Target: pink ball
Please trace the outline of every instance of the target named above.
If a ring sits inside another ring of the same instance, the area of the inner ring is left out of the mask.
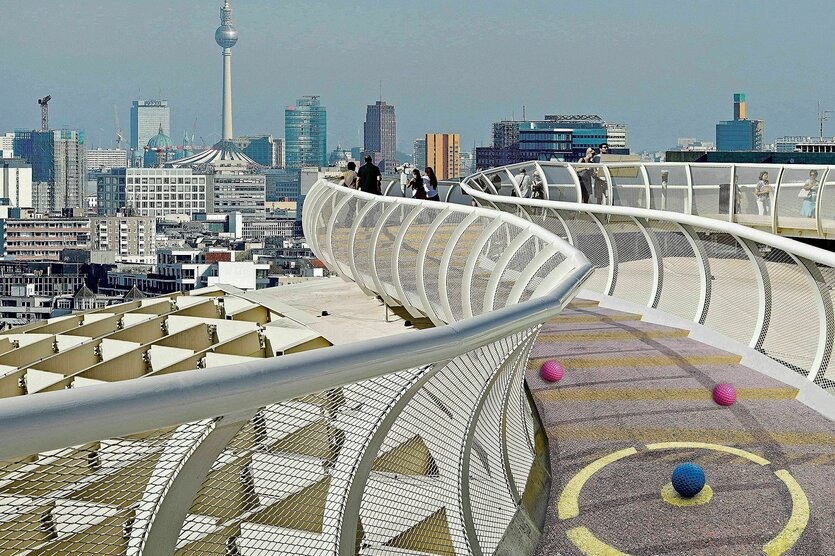
[[[733,385],[725,383],[717,384],[713,391],[713,398],[716,403],[722,406],[730,406],[735,403],[737,396],[736,391]]]
[[[541,366],[541,377],[548,382],[556,382],[562,379],[564,375],[564,368],[561,363],[555,360],[548,360]]]

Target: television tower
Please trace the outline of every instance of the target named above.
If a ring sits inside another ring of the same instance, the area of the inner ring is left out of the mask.
[[[230,5],[229,0],[225,0],[220,12],[221,25],[217,29],[215,33],[215,39],[217,43],[223,50],[223,108],[222,141],[230,141],[233,137],[232,98],[231,49],[236,43],[238,39],[238,34],[232,23],[232,11]]]

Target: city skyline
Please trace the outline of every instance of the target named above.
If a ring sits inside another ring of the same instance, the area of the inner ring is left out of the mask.
[[[606,120],[628,123],[632,149],[663,149],[674,145],[678,136],[712,140],[715,122],[730,119],[729,100],[735,92],[747,93],[750,118],[765,120],[765,142],[782,135],[816,135],[818,99],[825,109],[835,107],[835,76],[824,70],[827,24],[820,14],[833,9],[827,2],[808,2],[786,6],[741,2],[729,7],[714,1],[677,7],[675,13],[659,1],[626,5],[599,1],[584,16],[543,1],[510,6],[492,2],[446,5],[432,1],[417,6],[395,1],[381,8],[363,0],[353,5],[350,12],[335,12],[322,2],[310,4],[294,0],[279,5],[263,0],[253,0],[235,4],[235,24],[244,37],[236,47],[235,104],[237,135],[282,134],[284,107],[303,95],[319,95],[329,109],[328,144],[361,145],[365,106],[378,97],[381,79],[384,100],[398,107],[398,150],[409,152],[413,140],[434,129],[461,133],[462,148],[489,144],[492,121],[521,116],[523,104],[531,120],[548,113],[600,113]],[[0,39],[9,56],[4,73],[8,93],[0,110],[0,130],[37,129],[37,97],[52,93],[51,126],[85,129],[90,147],[112,145],[115,132],[111,105],[117,105],[122,123],[127,121],[131,100],[166,97],[172,108],[172,137],[179,138],[197,121],[198,135],[209,145],[220,139],[217,46],[205,30],[217,25],[217,7],[147,0],[140,13],[128,5],[87,0],[67,4],[46,0],[38,11],[6,7],[18,22]],[[336,48],[332,40],[344,26],[359,30],[368,25],[370,32]],[[386,29],[405,29],[400,19],[420,21],[419,32],[395,34],[403,40],[391,40]],[[63,32],[72,26],[83,29],[82,38],[67,49]],[[375,66],[374,79],[366,79],[363,59]],[[39,28],[40,41],[28,40],[33,28]],[[588,47],[589,63],[583,64],[580,54]],[[803,29],[803,33],[785,34],[784,28]],[[133,22],[125,34],[122,21]],[[138,63],[125,63],[133,54]]]

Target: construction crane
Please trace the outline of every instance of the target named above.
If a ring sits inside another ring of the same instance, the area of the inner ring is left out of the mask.
[[[115,122],[116,132],[116,148],[117,150],[121,149],[121,145],[123,140],[123,131],[120,125],[117,106],[114,102],[113,106],[113,110]]]
[[[824,134],[824,122],[829,120],[833,113],[833,111],[829,110],[821,110],[821,104],[818,100],[818,110],[819,132],[819,136],[822,141]]]
[[[41,130],[46,132],[49,128],[48,123],[48,104],[51,99],[51,95],[48,95],[43,98],[38,99],[38,103],[41,107]]]

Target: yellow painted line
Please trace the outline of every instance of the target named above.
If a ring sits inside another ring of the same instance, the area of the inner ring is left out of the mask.
[[[620,356],[577,358],[561,358],[560,361],[566,369],[602,369],[616,367],[655,367],[678,366],[683,362],[694,366],[703,365],[720,365],[737,364],[741,361],[741,357],[736,355],[689,355],[678,357],[671,357],[663,355],[625,356]],[[543,361],[549,358],[536,358],[530,360],[538,360]]]
[[[542,389],[534,391],[537,399],[544,401],[629,401],[652,400],[683,401],[712,399],[712,394],[710,390],[693,388],[669,389],[630,388],[610,389],[585,388],[564,388],[560,389]],[[746,400],[781,399],[795,399],[799,391],[791,388],[765,388],[761,389],[737,389],[737,399]]]
[[[541,333],[536,340],[540,342],[585,342],[619,340],[639,340],[643,338],[663,339],[664,338],[684,338],[689,336],[689,331],[680,329],[658,330],[652,330],[644,332],[633,332],[620,330],[604,329],[598,329],[594,330],[572,331],[559,332]]]
[[[579,494],[587,480],[595,473],[607,465],[623,458],[636,454],[637,452],[635,448],[627,448],[600,458],[588,465],[579,472],[571,479],[562,492],[558,505],[558,513],[559,519],[564,520],[579,516]]]
[[[692,448],[705,449],[727,453],[742,457],[760,465],[767,465],[771,462],[755,454],[740,449],[722,445],[698,442],[663,442],[665,443],[647,444],[647,450],[662,450],[671,449]]]
[[[774,473],[784,482],[790,493],[792,501],[792,513],[786,525],[780,533],[763,547],[763,551],[769,556],[779,556],[792,548],[804,531],[808,523],[810,511],[807,497],[801,487],[787,470],[779,470]]]
[[[575,425],[557,425],[545,428],[547,433],[551,437],[578,440],[616,440],[633,442],[654,443],[664,442],[668,439],[675,438],[682,442],[711,442],[717,444],[756,444],[758,439],[751,433],[745,431],[718,429],[639,428],[633,427],[596,426],[590,427]],[[773,441],[786,446],[802,445],[835,447],[835,435],[828,433],[799,433],[776,431],[766,431]]]
[[[588,528],[580,526],[567,531],[566,534],[573,544],[586,556],[629,556],[625,553],[621,552],[597,538]]]
[[[706,484],[700,492],[691,498],[685,498],[679,495],[671,483],[667,483],[661,490],[661,495],[664,501],[672,505],[679,507],[686,507],[703,505],[708,503],[712,498],[714,494],[712,488]]]
[[[568,308],[580,308],[599,307],[599,301],[575,299],[569,303]]]
[[[641,315],[626,314],[620,315],[570,315],[562,314],[553,318],[547,322],[558,323],[596,323],[603,322],[605,318],[608,321],[617,322],[628,321],[638,321],[642,319]]]

